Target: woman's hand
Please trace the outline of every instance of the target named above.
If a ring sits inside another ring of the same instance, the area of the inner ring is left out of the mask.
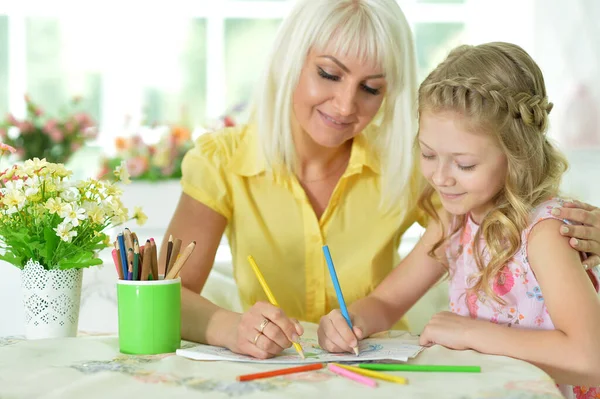
[[[450,312],[444,311],[434,315],[425,327],[419,339],[419,344],[423,346],[430,346],[438,344],[451,349],[460,350],[470,349],[469,340],[469,333],[478,321],[467,317],[458,315]]]
[[[364,338],[363,333],[361,328],[355,324],[355,318],[350,314],[353,325],[353,329],[350,328],[346,320],[339,309],[334,309],[328,314],[321,317],[318,329],[318,339],[320,347],[325,350],[332,353],[345,352],[353,353],[358,346],[358,341]]]
[[[231,343],[226,347],[236,353],[249,355],[259,359],[266,359],[274,356],[292,345],[292,342],[298,342],[298,338],[303,334],[303,329],[297,320],[288,318],[283,311],[279,308],[266,302],[257,302],[243,314],[238,314],[235,320],[235,333],[232,338]]]
[[[600,265],[600,209],[591,205],[576,200],[571,202],[565,202],[564,206],[553,210],[553,215],[558,216],[578,224],[574,225],[562,224],[561,231],[561,235],[572,237],[569,242],[572,247],[580,251],[588,253],[588,258],[583,262],[586,269]]]

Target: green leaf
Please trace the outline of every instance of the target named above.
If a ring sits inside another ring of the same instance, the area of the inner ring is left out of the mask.
[[[44,258],[48,259],[52,259],[52,258],[57,247],[59,242],[59,238],[54,230],[49,226],[44,226],[44,238],[46,242],[41,251]]]
[[[62,270],[76,268],[83,268],[103,264],[102,260],[94,257],[94,253],[89,251],[84,251],[82,250],[71,256],[65,259],[61,259],[58,263],[58,268]]]

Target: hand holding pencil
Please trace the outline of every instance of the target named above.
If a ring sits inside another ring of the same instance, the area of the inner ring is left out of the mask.
[[[358,340],[362,338],[362,331],[354,326],[350,315],[347,309],[342,291],[328,246],[324,245],[323,251],[330,275],[336,294],[340,308],[334,310],[324,317],[325,321],[320,321],[318,331],[319,343],[322,348],[330,352],[342,352],[352,350],[358,357],[359,353]]]
[[[276,311],[274,315],[270,317],[266,312],[260,312],[264,317],[258,328],[258,333],[251,342],[259,348],[259,339],[261,339],[261,335],[263,335],[270,340],[273,338],[280,348],[286,347],[285,342],[276,342],[278,341],[275,335],[280,331],[270,334],[266,331],[266,327],[271,323],[276,325],[279,329],[292,344],[302,359],[305,358],[302,348],[297,341],[297,337],[299,334],[296,330],[296,324],[291,322],[283,313],[282,311]],[[248,256],[248,260],[271,305],[280,308],[274,296],[257,264],[252,256]]]

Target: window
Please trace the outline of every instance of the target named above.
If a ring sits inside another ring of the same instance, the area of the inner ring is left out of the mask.
[[[287,13],[293,2],[288,0],[239,0],[201,1],[185,3],[160,2],[148,8],[141,15],[138,7],[130,6],[120,9],[118,14],[101,8],[92,19],[82,6],[60,2],[51,8],[31,0],[24,0],[16,13],[9,5],[0,11],[0,39],[0,69],[0,89],[0,111],[10,110],[18,115],[23,113],[22,96],[26,92],[48,112],[57,112],[59,107],[75,95],[83,97],[85,107],[101,125],[100,144],[111,144],[114,136],[126,133],[129,125],[184,122],[196,126],[207,126],[226,113],[236,112],[240,122],[245,119],[256,81],[263,69],[272,40],[281,20]],[[449,48],[461,40],[467,21],[464,0],[400,0],[415,33],[421,79],[443,57]]]

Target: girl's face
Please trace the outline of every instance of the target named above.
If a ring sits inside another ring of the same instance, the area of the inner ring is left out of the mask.
[[[297,124],[315,143],[323,147],[334,148],[338,147],[361,132],[375,116],[380,107],[383,100],[386,88],[386,81],[382,70],[377,66],[363,63],[358,59],[328,52],[311,50],[306,59],[293,95],[293,109]]]
[[[507,172],[507,160],[503,152],[490,134],[469,132],[463,125],[464,118],[461,114],[451,111],[436,113],[425,111],[420,116],[419,142],[421,153],[421,169],[424,176],[439,194],[442,204],[447,211],[455,215],[461,215],[469,213],[476,223],[480,223],[484,216],[493,206],[493,199],[503,188]]]

